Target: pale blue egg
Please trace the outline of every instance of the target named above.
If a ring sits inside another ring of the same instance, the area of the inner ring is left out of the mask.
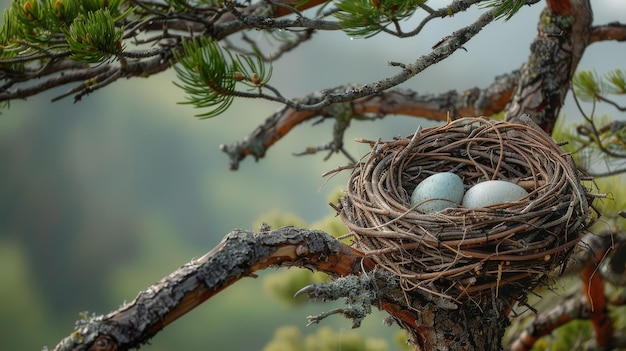
[[[461,178],[456,174],[449,172],[442,172],[430,176],[421,181],[414,190],[411,197],[411,206],[417,205],[416,210],[426,213],[440,211],[449,208],[457,207],[461,203],[464,192],[464,186]]]
[[[462,202],[462,206],[469,208],[482,208],[497,204],[516,201],[529,194],[526,190],[518,185],[507,181],[499,180],[491,180],[483,182],[477,184],[468,189],[463,198]]]

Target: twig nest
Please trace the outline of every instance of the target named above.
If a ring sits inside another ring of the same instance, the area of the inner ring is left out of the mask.
[[[524,124],[494,121],[484,118],[463,118],[441,126],[425,129],[407,137],[389,141],[367,141],[373,148],[352,170],[345,196],[340,201],[338,212],[354,237],[356,247],[375,260],[378,265],[400,276],[406,290],[419,289],[430,294],[446,297],[460,303],[470,300],[485,302],[495,297],[518,299],[542,282],[543,277],[564,263],[569,253],[578,241],[579,233],[592,222],[585,190],[580,183],[576,169],[570,156],[562,153],[557,144],[543,131]],[[413,191],[428,177],[445,172],[456,174],[462,181],[465,192],[477,184],[494,180],[505,181],[525,191],[512,199],[483,207],[469,208],[456,203],[433,211],[420,209],[420,203],[411,202]]]

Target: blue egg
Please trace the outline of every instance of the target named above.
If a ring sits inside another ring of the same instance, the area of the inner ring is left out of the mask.
[[[417,210],[425,213],[440,211],[449,208],[457,207],[462,201],[464,193],[464,186],[461,178],[456,174],[449,172],[442,172],[430,176],[421,181],[414,190],[411,197],[411,205],[416,207]]]

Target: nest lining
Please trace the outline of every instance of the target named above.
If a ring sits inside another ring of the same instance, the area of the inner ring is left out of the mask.
[[[569,155],[564,155],[552,139],[544,132],[523,124],[492,121],[485,118],[463,118],[441,126],[425,129],[407,137],[389,141],[369,141],[373,149],[352,170],[345,196],[340,201],[339,214],[354,236],[356,247],[375,260],[378,265],[400,276],[406,291],[418,288],[461,302],[469,299],[483,300],[499,294],[517,299],[539,284],[543,276],[563,264],[579,237],[579,232],[590,224],[591,220],[585,191],[578,180],[577,172]],[[459,207],[431,213],[421,213],[410,205],[411,194],[419,182],[429,176],[441,172],[453,172],[460,176],[466,190],[479,182],[498,179],[517,183],[530,193],[518,201],[475,209]]]

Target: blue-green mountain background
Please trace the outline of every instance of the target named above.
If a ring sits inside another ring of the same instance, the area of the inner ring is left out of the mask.
[[[176,103],[185,100],[182,92],[171,83],[176,77],[170,71],[148,79],[123,80],[107,87],[74,104],[70,98],[51,104],[50,99],[66,90],[68,86],[24,101],[16,101],[0,115],[0,325],[0,339],[5,350],[39,350],[45,345],[51,347],[71,332],[80,310],[103,314],[134,298],[135,294],[195,257],[206,253],[234,228],[256,229],[252,224],[275,210],[296,215],[311,223],[331,214],[327,196],[345,184],[346,174],[324,180],[320,174],[346,162],[340,155],[324,163],[323,155],[295,157],[291,153],[329,142],[332,126],[329,122],[313,127],[308,123],[300,126],[272,148],[260,163],[246,158],[237,172],[229,171],[227,157],[217,147],[241,139],[280,106],[259,100],[238,100],[226,113],[208,121],[195,119],[196,109]],[[427,51],[442,37],[476,18],[477,10],[443,21],[433,22],[420,37],[401,40],[382,35],[371,40],[351,39],[341,32],[317,34],[316,39],[274,63],[273,84],[290,98],[349,82],[369,82],[393,74],[397,69],[387,65],[387,61],[410,62]],[[263,290],[260,279],[244,279],[166,329],[145,350],[260,350],[280,325],[299,325],[305,333],[314,333],[316,326],[305,327],[307,315],[323,312],[332,305],[311,303],[297,309],[286,307]],[[438,93],[453,89],[462,90],[490,83],[495,75],[515,70],[527,57],[529,45],[533,37],[540,7],[525,8],[508,23],[496,22],[448,60],[429,69],[403,86],[425,93]],[[355,122],[345,137],[351,151],[358,158],[369,150],[351,141],[356,137],[385,138],[412,133],[418,125],[429,126],[433,123],[415,118],[389,116],[381,122]],[[579,68],[595,68],[601,73],[623,65],[626,49],[615,43],[601,43],[591,46]],[[596,23],[624,20],[625,6],[619,1],[595,1]],[[368,317],[360,332],[367,336],[388,338],[397,328],[382,325],[383,313]],[[321,322],[340,333],[349,331],[350,322],[336,316]],[[578,112],[570,106],[564,111],[574,119]],[[433,1],[433,8],[445,3]]]

